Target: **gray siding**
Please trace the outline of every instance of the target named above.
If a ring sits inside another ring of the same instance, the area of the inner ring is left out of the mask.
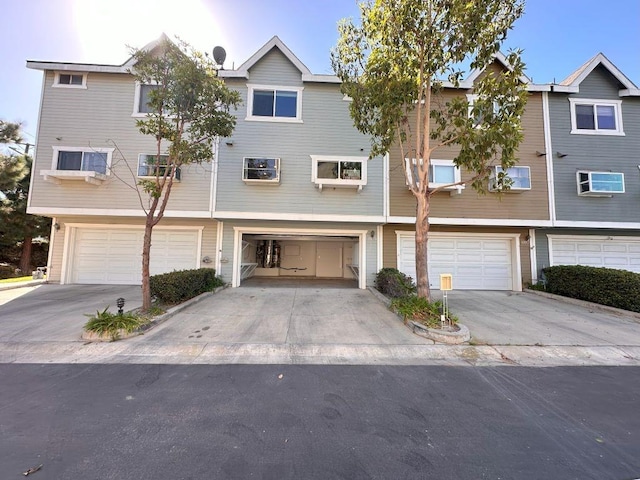
[[[638,168],[640,161],[640,98],[632,97],[619,97],[618,92],[620,86],[613,76],[601,67],[597,67],[581,84],[579,93],[570,95],[555,93],[550,94],[549,99],[555,190],[556,214],[558,220],[575,221],[640,222],[640,172]],[[590,135],[571,134],[571,118],[569,98],[581,98],[622,100],[622,109],[624,136]],[[579,170],[599,170],[625,173],[625,193],[607,197],[580,197],[577,193],[576,172]],[[565,153],[567,157],[557,158],[556,152]]]
[[[31,205],[35,207],[101,209],[132,209],[141,210],[137,194],[130,186],[138,182],[134,175],[137,170],[138,153],[155,153],[154,138],[139,133],[135,124],[136,118],[132,117],[134,103],[135,85],[132,75],[88,73],[87,89],[53,88],[53,71],[45,72],[45,82],[35,158]],[[112,160],[113,172],[102,185],[91,185],[83,181],[63,180],[61,184],[45,182],[39,171],[52,169],[53,146],[116,148]],[[183,167],[181,183],[174,185],[167,210],[208,211],[210,203],[211,164]]]
[[[238,122],[232,137],[233,146],[226,145],[226,138],[220,142],[220,147],[216,211],[292,213],[298,214],[373,215],[381,216],[383,212],[383,165],[382,158],[371,159],[367,165],[367,184],[359,194],[355,188],[325,188],[320,192],[312,181],[312,161],[310,155],[334,155],[367,157],[370,141],[354,128],[348,111],[349,103],[344,101],[338,85],[305,83],[302,95],[302,123],[287,123],[246,121],[247,81],[228,80],[228,85],[240,91],[244,104],[237,112]],[[250,70],[249,83],[289,86],[301,86],[301,73],[275,48]],[[281,184],[273,185],[245,184],[242,180],[243,157],[276,157],[281,159]]]

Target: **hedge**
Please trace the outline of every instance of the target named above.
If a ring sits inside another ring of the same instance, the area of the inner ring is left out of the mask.
[[[546,279],[546,291],[551,293],[636,312],[640,312],[640,274],[622,270],[577,265],[575,266],[555,266],[542,269]]]
[[[163,303],[170,304],[180,303],[224,284],[221,278],[216,276],[215,269],[207,268],[201,268],[199,269],[175,271],[150,277],[150,285],[151,295]]]
[[[399,298],[408,296],[416,292],[416,287],[411,278],[398,270],[394,268],[383,268],[376,274],[375,285],[376,289],[385,295],[391,298]]]

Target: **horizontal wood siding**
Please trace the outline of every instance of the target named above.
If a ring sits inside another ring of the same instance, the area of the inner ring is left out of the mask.
[[[480,195],[469,185],[459,194],[452,195],[448,192],[440,192],[431,197],[430,213],[432,217],[454,218],[481,218],[506,219],[549,220],[549,214],[546,160],[544,156],[537,156],[536,151],[544,152],[545,148],[541,93],[532,92],[529,97],[522,119],[524,138],[519,148],[518,165],[531,167],[531,190],[518,193],[506,193],[501,195],[494,193]],[[406,185],[404,173],[404,163],[399,146],[395,145],[390,152],[390,216],[415,216],[416,201]],[[432,156],[433,159],[453,160],[459,152],[458,147],[447,147],[436,150]],[[447,89],[436,102],[446,102],[456,94],[463,95]],[[462,179],[471,179],[472,173],[463,170]]]
[[[69,231],[68,224],[107,225],[136,225],[144,229],[144,223],[140,218],[122,217],[75,216],[73,217],[57,217],[57,222],[60,226],[60,230],[56,231],[54,236],[54,240],[51,246],[52,254],[50,269],[48,273],[48,280],[54,283],[60,283],[61,277],[65,237]],[[207,264],[203,263],[200,266],[214,268],[215,264],[217,229],[217,222],[214,220],[200,220],[169,218],[165,218],[158,225],[159,227],[168,226],[199,227],[204,226],[202,233],[201,255],[200,260],[206,256],[208,256],[212,259],[212,263]]]
[[[136,184],[138,153],[156,153],[154,138],[139,133],[132,115],[134,104],[135,84],[132,75],[88,73],[87,89],[51,88],[54,74],[49,70],[46,74],[35,159],[35,174],[33,178],[31,207],[122,209],[140,209],[140,202],[135,192],[130,186]],[[113,172],[105,182],[99,186],[80,181],[64,180],[58,185],[44,181],[39,171],[53,169],[53,146],[99,148],[116,148],[112,160]],[[210,203],[211,164],[185,166],[182,170],[181,182],[174,184],[167,210],[208,211]]]
[[[601,67],[597,67],[582,83],[578,94],[550,94],[549,99],[552,144],[554,155],[553,162],[556,211],[557,220],[577,221],[640,222],[640,177],[638,167],[640,160],[640,98],[634,97],[619,97],[618,93],[620,86],[613,76]],[[571,134],[571,115],[569,98],[609,99],[622,100],[622,109],[624,136]],[[580,170],[606,171],[625,173],[625,193],[606,197],[578,197],[576,174]],[[567,155],[562,158],[555,157],[556,151]]]
[[[248,83],[255,84],[273,85],[282,86],[304,86],[301,77],[301,73],[286,57],[276,46],[249,70],[249,78]]]
[[[457,233],[480,233],[489,235],[494,234],[520,234],[520,246],[521,272],[523,285],[531,282],[530,248],[530,244],[526,239],[529,232],[528,229],[518,228],[482,227],[459,227],[433,226],[430,231],[437,232],[447,232],[453,235]],[[397,268],[397,238],[396,231],[404,231],[415,232],[415,225],[409,224],[386,224],[383,229],[383,266],[387,268]]]
[[[354,128],[348,111],[349,103],[344,101],[338,85],[305,83],[302,95],[302,123],[246,121],[247,89],[245,81],[228,80],[229,86],[235,88],[241,93],[244,105],[237,111],[238,123],[232,137],[220,141],[220,151],[216,207],[217,211],[265,212],[307,214],[383,215],[383,163],[380,157],[367,161],[367,183],[359,194],[355,188],[334,188],[326,185],[321,192],[312,181],[312,164],[311,155],[324,155],[358,157],[368,157],[370,141]],[[282,63],[290,64],[278,50],[274,50],[251,70],[249,83],[257,83],[254,77],[254,69],[260,71],[260,83],[296,86],[300,84],[300,71],[283,68]],[[243,157],[276,157],[281,159],[281,179],[279,184],[266,185],[246,184],[242,181]],[[275,76],[271,80],[265,76],[268,71]],[[227,145],[227,141],[233,141],[233,146]]]

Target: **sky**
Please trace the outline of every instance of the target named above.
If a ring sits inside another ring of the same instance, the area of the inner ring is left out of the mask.
[[[35,139],[43,73],[26,68],[26,60],[113,64],[123,64],[129,56],[128,46],[140,48],[165,33],[172,37],[176,35],[202,51],[211,52],[214,46],[221,45],[227,50],[226,68],[240,65],[273,36],[277,35],[313,73],[331,74],[329,53],[337,40],[337,22],[344,17],[358,18],[359,12],[355,0],[1,0],[3,21],[0,29],[2,70],[0,77],[0,120],[22,121],[26,141],[33,143]],[[640,0],[527,0],[524,15],[515,24],[502,48],[503,53],[514,47],[522,49],[528,75],[536,83],[559,82],[599,52],[604,53],[631,81],[640,87]]]

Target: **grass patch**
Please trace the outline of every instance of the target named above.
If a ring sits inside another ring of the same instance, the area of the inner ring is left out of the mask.
[[[149,322],[149,317],[129,312],[120,314],[108,312],[108,306],[102,311],[97,311],[95,315],[84,315],[90,318],[84,327],[85,331],[93,332],[99,335],[109,335],[113,341],[118,340],[121,332],[131,333],[145,324]]]
[[[429,328],[441,328],[442,301],[436,301],[430,302],[428,299],[414,295],[407,296],[393,299],[391,302],[390,308],[397,313],[402,316],[405,322],[414,321],[422,324]],[[458,321],[457,317],[449,315],[448,320],[454,326]]]
[[[30,275],[28,276],[17,277],[0,280],[0,284],[14,283],[30,281],[34,278]]]

